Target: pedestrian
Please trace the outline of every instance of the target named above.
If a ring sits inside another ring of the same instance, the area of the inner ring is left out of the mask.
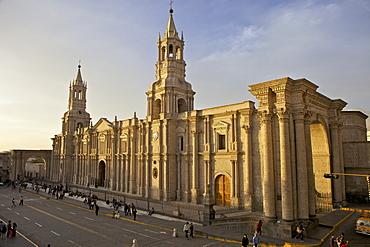
[[[340,247],[345,247],[349,245],[349,242],[347,240],[346,242],[341,244]]]
[[[24,199],[22,195],[20,198],[20,200],[19,205],[23,205]]]
[[[259,233],[255,232],[253,238],[253,243],[255,247],[257,247],[260,241],[259,236],[258,238],[258,234]]]
[[[249,243],[249,241],[247,235],[248,234],[244,234],[242,241],[242,247],[247,247]]]
[[[17,225],[14,221],[12,229],[12,236],[13,238],[16,236],[17,226]]]
[[[342,245],[344,242],[344,233],[341,233],[336,239],[336,240],[338,247],[342,246]]]
[[[136,208],[133,208],[133,212],[134,220],[136,221],[137,212]]]
[[[304,231],[303,222],[300,222],[296,229],[297,234],[295,238],[297,238],[295,239],[301,238],[301,242],[304,242],[304,234],[303,236]]]
[[[329,243],[330,247],[336,247],[334,246],[336,241],[334,240],[336,240],[334,235],[332,235],[329,240]]]
[[[125,216],[127,216],[129,211],[129,207],[125,202],[124,205],[124,210]]]
[[[15,200],[15,198],[13,198],[12,201],[12,206],[10,207],[16,207]]]
[[[189,238],[188,239],[189,227],[189,222],[186,222],[183,228],[183,231],[185,232],[185,236],[188,240]]]
[[[258,234],[261,235],[262,235],[262,224],[263,224],[262,220],[259,220],[258,224],[257,222],[257,226],[256,229]]]
[[[98,212],[100,208],[99,207],[96,203],[95,206],[95,214],[98,215]]]
[[[9,220],[7,226],[7,237],[10,238],[12,237],[10,237],[12,233],[11,230],[12,232],[12,227],[11,220]]]
[[[150,209],[148,215],[150,215],[154,214],[154,207],[152,207],[151,211]]]
[[[0,229],[1,235],[1,239],[4,240],[5,240],[7,229],[6,225],[2,222],[0,224],[1,228]]]
[[[194,226],[192,222],[191,222],[189,226],[190,233],[190,237],[194,238],[194,234],[193,236],[194,232]]]

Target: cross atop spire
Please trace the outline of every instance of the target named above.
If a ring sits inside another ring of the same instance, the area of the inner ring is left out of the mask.
[[[81,65],[80,64],[81,60],[79,60],[78,70],[76,78],[73,83],[75,85],[83,85],[84,87],[84,82],[83,82],[80,69],[81,69]]]
[[[173,10],[172,7],[173,1],[171,0],[169,6],[170,4],[170,9],[169,11],[170,15],[168,21],[168,22],[165,33],[164,34],[165,37],[174,37],[178,38],[178,34],[176,29],[172,14],[173,14]]]

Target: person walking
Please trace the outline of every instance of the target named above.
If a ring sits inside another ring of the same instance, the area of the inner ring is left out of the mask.
[[[296,229],[297,235],[295,238],[297,238],[295,239],[301,238],[301,242],[304,242],[304,234],[303,236],[304,231],[303,222],[300,222]]]
[[[258,238],[258,234],[259,233],[255,232],[253,238],[253,243],[255,247],[257,247],[260,241],[259,236]]]
[[[95,214],[98,215],[98,212],[100,208],[99,207],[96,203],[95,206]]]
[[[184,233],[185,231],[185,236],[188,240],[189,238],[188,237],[189,229],[190,225],[189,227],[189,222],[186,222],[183,228]]]
[[[190,233],[190,237],[194,238],[194,234],[193,236],[194,232],[194,226],[192,222],[191,222],[189,226]]]
[[[20,198],[19,206],[20,205],[25,205],[23,204],[24,200],[23,196],[20,197]]]
[[[335,247],[335,244],[336,240],[335,242],[336,239],[334,235],[332,235],[329,240],[329,243],[330,247]]]
[[[260,220],[259,221],[257,224],[256,229],[258,234],[261,235],[262,235],[262,226],[263,222],[264,221]]]
[[[15,200],[15,198],[13,198],[12,201],[12,206],[10,207],[16,207]]]
[[[249,243],[249,241],[247,235],[248,234],[244,234],[242,241],[242,247],[247,247]]]

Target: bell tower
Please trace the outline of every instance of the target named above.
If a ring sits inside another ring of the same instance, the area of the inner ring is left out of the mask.
[[[78,65],[78,70],[76,78],[72,83],[71,81],[69,88],[69,92],[68,111],[64,113],[62,120],[62,135],[73,135],[78,129],[88,127],[91,119],[89,114],[86,110],[86,101],[87,83],[82,80],[81,71],[81,65]]]
[[[158,37],[158,60],[156,63],[156,81],[150,85],[149,91],[147,93],[147,100],[148,104],[147,109],[147,116],[148,120],[171,118],[176,118],[181,113],[188,111],[192,111],[194,108],[194,97],[195,93],[192,89],[192,85],[185,80],[185,68],[186,64],[184,60],[184,48],[185,44],[183,35],[179,38],[173,18],[173,10],[172,8],[168,11],[170,13],[166,29],[162,39],[160,33]]]

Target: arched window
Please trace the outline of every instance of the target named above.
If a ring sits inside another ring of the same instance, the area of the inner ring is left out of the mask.
[[[165,46],[162,47],[161,56],[161,61],[165,60],[166,58],[166,50]]]
[[[83,125],[80,121],[78,124],[77,122],[76,130],[78,134],[82,134]]]
[[[174,57],[174,56],[173,52],[174,53],[173,49],[173,45],[171,45],[173,44],[169,45],[169,57],[172,57],[170,58]]]
[[[181,48],[179,47],[177,47],[176,50],[176,59],[181,60],[182,58]]]
[[[160,99],[156,99],[154,103],[153,116],[154,119],[158,119],[160,118],[161,108],[161,101]]]
[[[177,103],[178,108],[177,106],[178,110],[178,113],[181,113],[187,111],[186,105],[186,101],[182,98],[179,98],[181,99],[178,99],[178,105]]]

